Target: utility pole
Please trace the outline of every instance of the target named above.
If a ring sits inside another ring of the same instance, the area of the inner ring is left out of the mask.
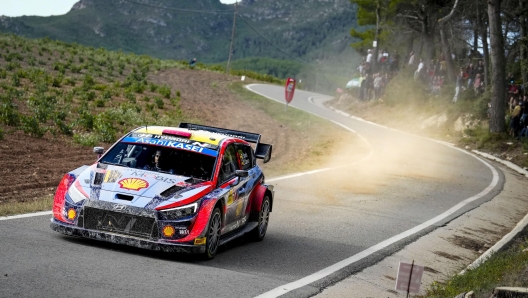
[[[378,57],[380,53],[379,50],[379,39],[381,31],[380,25],[381,19],[381,13],[380,0],[376,0],[376,21],[375,42],[375,46],[373,50],[371,61],[370,76],[375,73],[379,71],[378,68],[379,64],[378,63]]]
[[[233,21],[232,35],[230,45],[228,60],[226,71],[226,74],[229,74],[230,69],[230,65],[232,56],[234,39],[235,34],[236,24],[237,7],[238,1],[236,1],[235,4],[235,8],[234,12]]]

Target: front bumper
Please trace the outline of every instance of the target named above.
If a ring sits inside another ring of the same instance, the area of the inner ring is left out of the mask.
[[[69,225],[56,220],[52,217],[50,226],[52,230],[65,235],[93,239],[95,240],[108,242],[151,250],[167,252],[188,253],[204,253],[206,249],[204,245],[199,246],[186,244],[161,242],[138,238],[137,237],[122,235],[110,232],[86,229],[76,226]]]

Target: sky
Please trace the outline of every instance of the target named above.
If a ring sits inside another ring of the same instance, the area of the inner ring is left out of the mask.
[[[78,0],[0,0],[0,15],[10,16],[11,17],[27,15],[38,16],[63,15],[67,13]],[[233,4],[237,0],[220,0],[221,3],[228,4]]]

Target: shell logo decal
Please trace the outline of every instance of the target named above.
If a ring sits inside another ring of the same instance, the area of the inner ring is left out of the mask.
[[[137,178],[128,178],[117,181],[121,188],[129,190],[139,191],[140,190],[149,187],[149,183],[145,180]]]

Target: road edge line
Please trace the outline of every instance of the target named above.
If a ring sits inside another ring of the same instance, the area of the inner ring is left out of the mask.
[[[7,216],[0,217],[0,221],[14,219],[18,219],[23,218],[40,216],[47,215],[51,215],[52,213],[51,209],[50,211],[43,211],[31,213],[22,214]]]

